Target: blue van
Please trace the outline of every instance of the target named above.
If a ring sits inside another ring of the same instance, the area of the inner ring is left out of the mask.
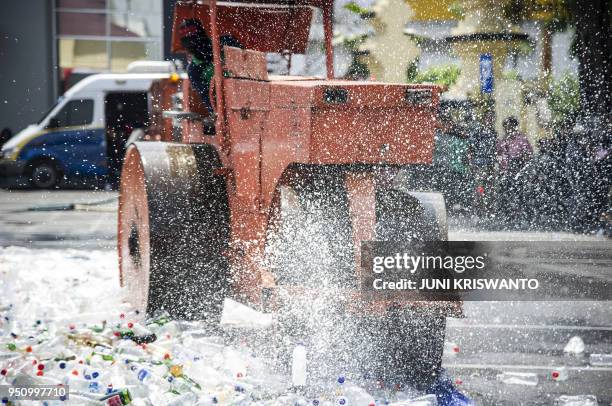
[[[68,90],[38,122],[27,127],[6,142],[0,151],[0,174],[6,176],[25,176],[34,188],[52,188],[58,185],[63,177],[69,180],[105,180],[120,166],[125,142],[134,128],[146,125],[151,100],[149,93],[152,82],[176,74],[172,62],[138,62],[129,67],[127,74],[97,74],[85,78]]]

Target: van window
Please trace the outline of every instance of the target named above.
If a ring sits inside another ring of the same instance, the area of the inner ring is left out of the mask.
[[[54,117],[57,121],[57,126],[59,127],[82,126],[90,124],[93,119],[93,109],[94,103],[92,99],[83,99],[79,100],[70,100]]]
[[[41,124],[52,110],[60,103],[62,102],[64,97],[62,96],[60,96],[56,102],[47,110],[46,111],[42,117],[38,120],[36,124]]]

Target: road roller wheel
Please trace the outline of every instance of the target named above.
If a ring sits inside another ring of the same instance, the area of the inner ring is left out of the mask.
[[[385,319],[363,319],[361,330],[370,336],[364,342],[372,348],[362,352],[372,354],[372,358],[363,365],[371,365],[367,372],[375,375],[388,382],[408,384],[423,391],[433,383],[441,371],[446,323],[446,318],[434,310],[426,308],[416,309],[391,309]],[[376,202],[376,239],[380,241],[447,241],[446,211],[442,195],[435,193],[409,192],[391,188],[377,191]]]
[[[288,293],[281,301],[280,317],[282,329],[290,338],[289,342],[306,342],[309,349],[309,374],[315,379],[328,379],[330,375],[358,371],[388,382],[408,384],[422,388],[432,383],[440,373],[445,330],[445,318],[440,315],[392,308],[385,316],[348,315],[343,308],[343,290],[356,288],[355,261],[349,200],[344,173],[337,169],[310,169],[292,176],[280,186],[274,204],[267,247],[272,269],[282,293],[284,285],[316,288],[316,294],[307,296]],[[373,233],[376,240],[398,241],[423,240],[446,240],[446,232],[444,206],[437,196],[412,194],[391,188],[381,189],[376,188],[374,199],[375,223]]]
[[[118,243],[121,281],[128,289],[130,299],[136,307],[151,314],[159,310],[165,310],[175,317],[190,319],[206,319],[216,323],[220,315],[223,299],[228,292],[229,278],[228,264],[223,254],[227,247],[229,236],[229,210],[225,179],[214,174],[214,169],[220,165],[215,149],[208,145],[190,145],[159,142],[142,142],[133,144],[127,151],[120,186]]]
[[[351,283],[355,284],[354,277],[354,254],[352,245],[351,228],[346,190],[344,186],[342,172],[328,168],[308,168],[279,188],[270,223],[271,231],[267,249],[270,264],[279,285],[314,287],[322,287],[345,286]]]

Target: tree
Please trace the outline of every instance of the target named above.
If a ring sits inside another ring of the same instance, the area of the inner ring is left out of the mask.
[[[579,62],[579,73],[580,97],[583,116],[588,117],[595,116],[610,119],[609,115],[612,110],[611,88],[612,84],[612,46],[610,34],[610,0],[589,0],[588,5],[578,0],[573,0],[570,4],[576,29],[576,39],[574,49]]]

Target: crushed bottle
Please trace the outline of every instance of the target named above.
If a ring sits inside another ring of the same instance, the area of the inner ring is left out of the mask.
[[[422,396],[408,400],[403,401],[399,402],[395,402],[388,405],[390,406],[437,406],[438,404],[437,397],[432,394]]]
[[[583,353],[584,353],[585,347],[584,341],[583,341],[581,337],[577,336],[572,336],[564,348],[564,353],[572,355],[579,355]]]
[[[554,406],[598,406],[598,401],[596,396],[590,395],[578,395],[572,396],[564,395],[556,398],[554,402]]]
[[[590,354],[589,359],[589,363],[593,366],[612,366],[612,354]]]
[[[501,382],[505,384],[519,385],[536,386],[538,385],[538,376],[536,373],[522,372],[504,372],[497,375],[497,381]]]

